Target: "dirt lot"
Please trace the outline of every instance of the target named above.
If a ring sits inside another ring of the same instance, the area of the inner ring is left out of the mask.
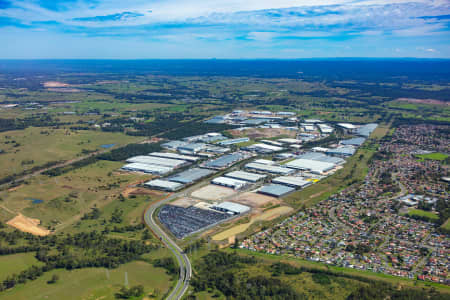
[[[274,219],[280,216],[288,213],[294,210],[290,207],[286,206],[282,206],[280,207],[274,208],[266,211],[261,214],[259,214],[252,216],[250,222],[244,224],[240,224],[213,236],[213,240],[217,241],[234,239],[236,235],[241,233],[245,231],[254,223],[258,221],[269,221]]]
[[[210,185],[205,186],[195,191],[190,196],[202,199],[215,201],[220,200],[225,197],[227,197],[231,196],[236,193],[236,191],[230,188],[210,184]]]
[[[175,201],[170,203],[172,205],[186,208],[190,206],[192,206],[198,203],[200,201],[190,198],[180,198]]]
[[[237,202],[241,204],[249,206],[254,208],[261,207],[262,207],[269,204],[275,205],[280,203],[281,202],[277,198],[252,192],[246,192],[231,199],[231,201]]]
[[[134,187],[128,187],[130,188],[126,188],[122,193],[122,194],[124,197],[128,197],[132,195],[141,195],[160,196],[164,194],[164,192],[162,191],[152,190],[144,188]]]
[[[234,136],[243,136],[248,137],[251,139],[270,138],[279,137],[277,136],[295,137],[296,133],[295,131],[283,129],[273,128],[249,128],[251,129],[241,130],[243,131],[235,130],[230,130],[229,132]]]
[[[406,98],[398,98],[397,101],[409,102],[410,103],[428,104],[443,105],[450,106],[450,102],[443,101],[434,99],[424,99]]]
[[[15,217],[7,222],[7,224],[21,231],[30,233],[34,235],[43,236],[50,234],[50,231],[41,227],[37,226],[41,223],[39,219],[34,219],[23,216],[25,215],[20,214]]]
[[[48,81],[43,83],[44,87],[49,88],[57,88],[68,87],[69,85],[70,84],[54,81]]]

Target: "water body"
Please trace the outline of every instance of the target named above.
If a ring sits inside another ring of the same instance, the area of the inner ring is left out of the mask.
[[[100,146],[101,148],[108,149],[116,145],[114,144],[104,144]]]
[[[40,199],[34,198],[27,198],[24,200],[31,200],[33,204],[39,204],[44,202],[45,201]]]

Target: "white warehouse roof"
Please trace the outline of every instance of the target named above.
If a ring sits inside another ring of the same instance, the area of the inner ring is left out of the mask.
[[[269,151],[274,152],[283,150],[283,148],[281,147],[270,145],[265,144],[261,143],[256,143],[258,144],[254,144],[247,147],[249,149],[254,149],[258,151]]]
[[[174,159],[190,161],[196,161],[200,159],[200,158],[195,156],[181,155],[176,153],[162,152],[153,152],[148,154],[150,156],[151,156]]]
[[[157,174],[161,175],[164,174],[171,172],[174,168],[157,165],[148,164],[136,163],[129,163],[131,164],[127,164],[122,167],[123,170],[132,171],[137,171],[146,173]]]
[[[332,170],[335,166],[335,164],[331,163],[324,162],[306,159],[296,159],[286,164],[287,167],[297,169],[310,170],[311,172],[318,173],[323,173]]]
[[[268,176],[266,175],[265,175],[253,173],[242,171],[235,171],[225,174],[226,177],[252,182],[256,182]]]
[[[274,161],[263,159],[258,159],[253,162],[255,163],[267,165],[274,165],[275,163]]]
[[[160,157],[148,156],[136,156],[128,159],[127,158],[127,162],[132,163],[138,163],[149,164],[158,165],[176,168],[185,164],[186,164],[186,161],[182,160],[165,158]]]
[[[337,125],[346,129],[356,129],[357,127],[355,125],[348,123],[338,123]]]
[[[168,190],[172,190],[170,191],[176,190],[184,186],[181,184],[176,182],[172,182],[167,180],[158,179],[154,179],[156,180],[152,180],[145,183],[146,186],[163,189]]]
[[[294,170],[289,168],[278,166],[261,164],[257,163],[250,163],[244,166],[249,169],[253,169],[258,171],[271,173],[275,174],[286,175],[290,174],[294,172]]]
[[[226,201],[214,206],[214,208],[221,210],[229,211],[237,214],[241,214],[249,211],[250,209],[250,207],[236,203],[232,202],[228,202]]]
[[[309,181],[304,180],[302,177],[288,176],[279,176],[281,177],[277,177],[272,180],[273,183],[281,184],[298,188],[302,188],[312,183]]]
[[[281,138],[283,139],[278,139],[278,141],[282,143],[293,144],[298,144],[303,142],[300,140],[295,139],[291,138]]]
[[[221,176],[214,179],[211,182],[214,184],[220,185],[233,188],[235,189],[239,189],[247,185],[249,183],[246,181],[231,178],[223,177]]]

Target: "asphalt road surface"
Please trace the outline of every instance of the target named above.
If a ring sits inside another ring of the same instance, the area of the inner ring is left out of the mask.
[[[168,300],[177,299],[181,299],[187,290],[189,286],[189,282],[192,275],[192,270],[190,262],[188,257],[183,251],[157,224],[154,219],[154,213],[157,209],[159,207],[165,204],[173,199],[174,195],[152,205],[148,208],[144,215],[145,222],[175,256],[177,260],[180,267],[179,279],[175,287],[171,292],[167,298]]]

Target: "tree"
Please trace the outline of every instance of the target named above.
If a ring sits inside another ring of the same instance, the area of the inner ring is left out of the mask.
[[[47,281],[48,284],[52,284],[56,283],[59,279],[59,276],[55,274],[54,274],[49,281]]]

